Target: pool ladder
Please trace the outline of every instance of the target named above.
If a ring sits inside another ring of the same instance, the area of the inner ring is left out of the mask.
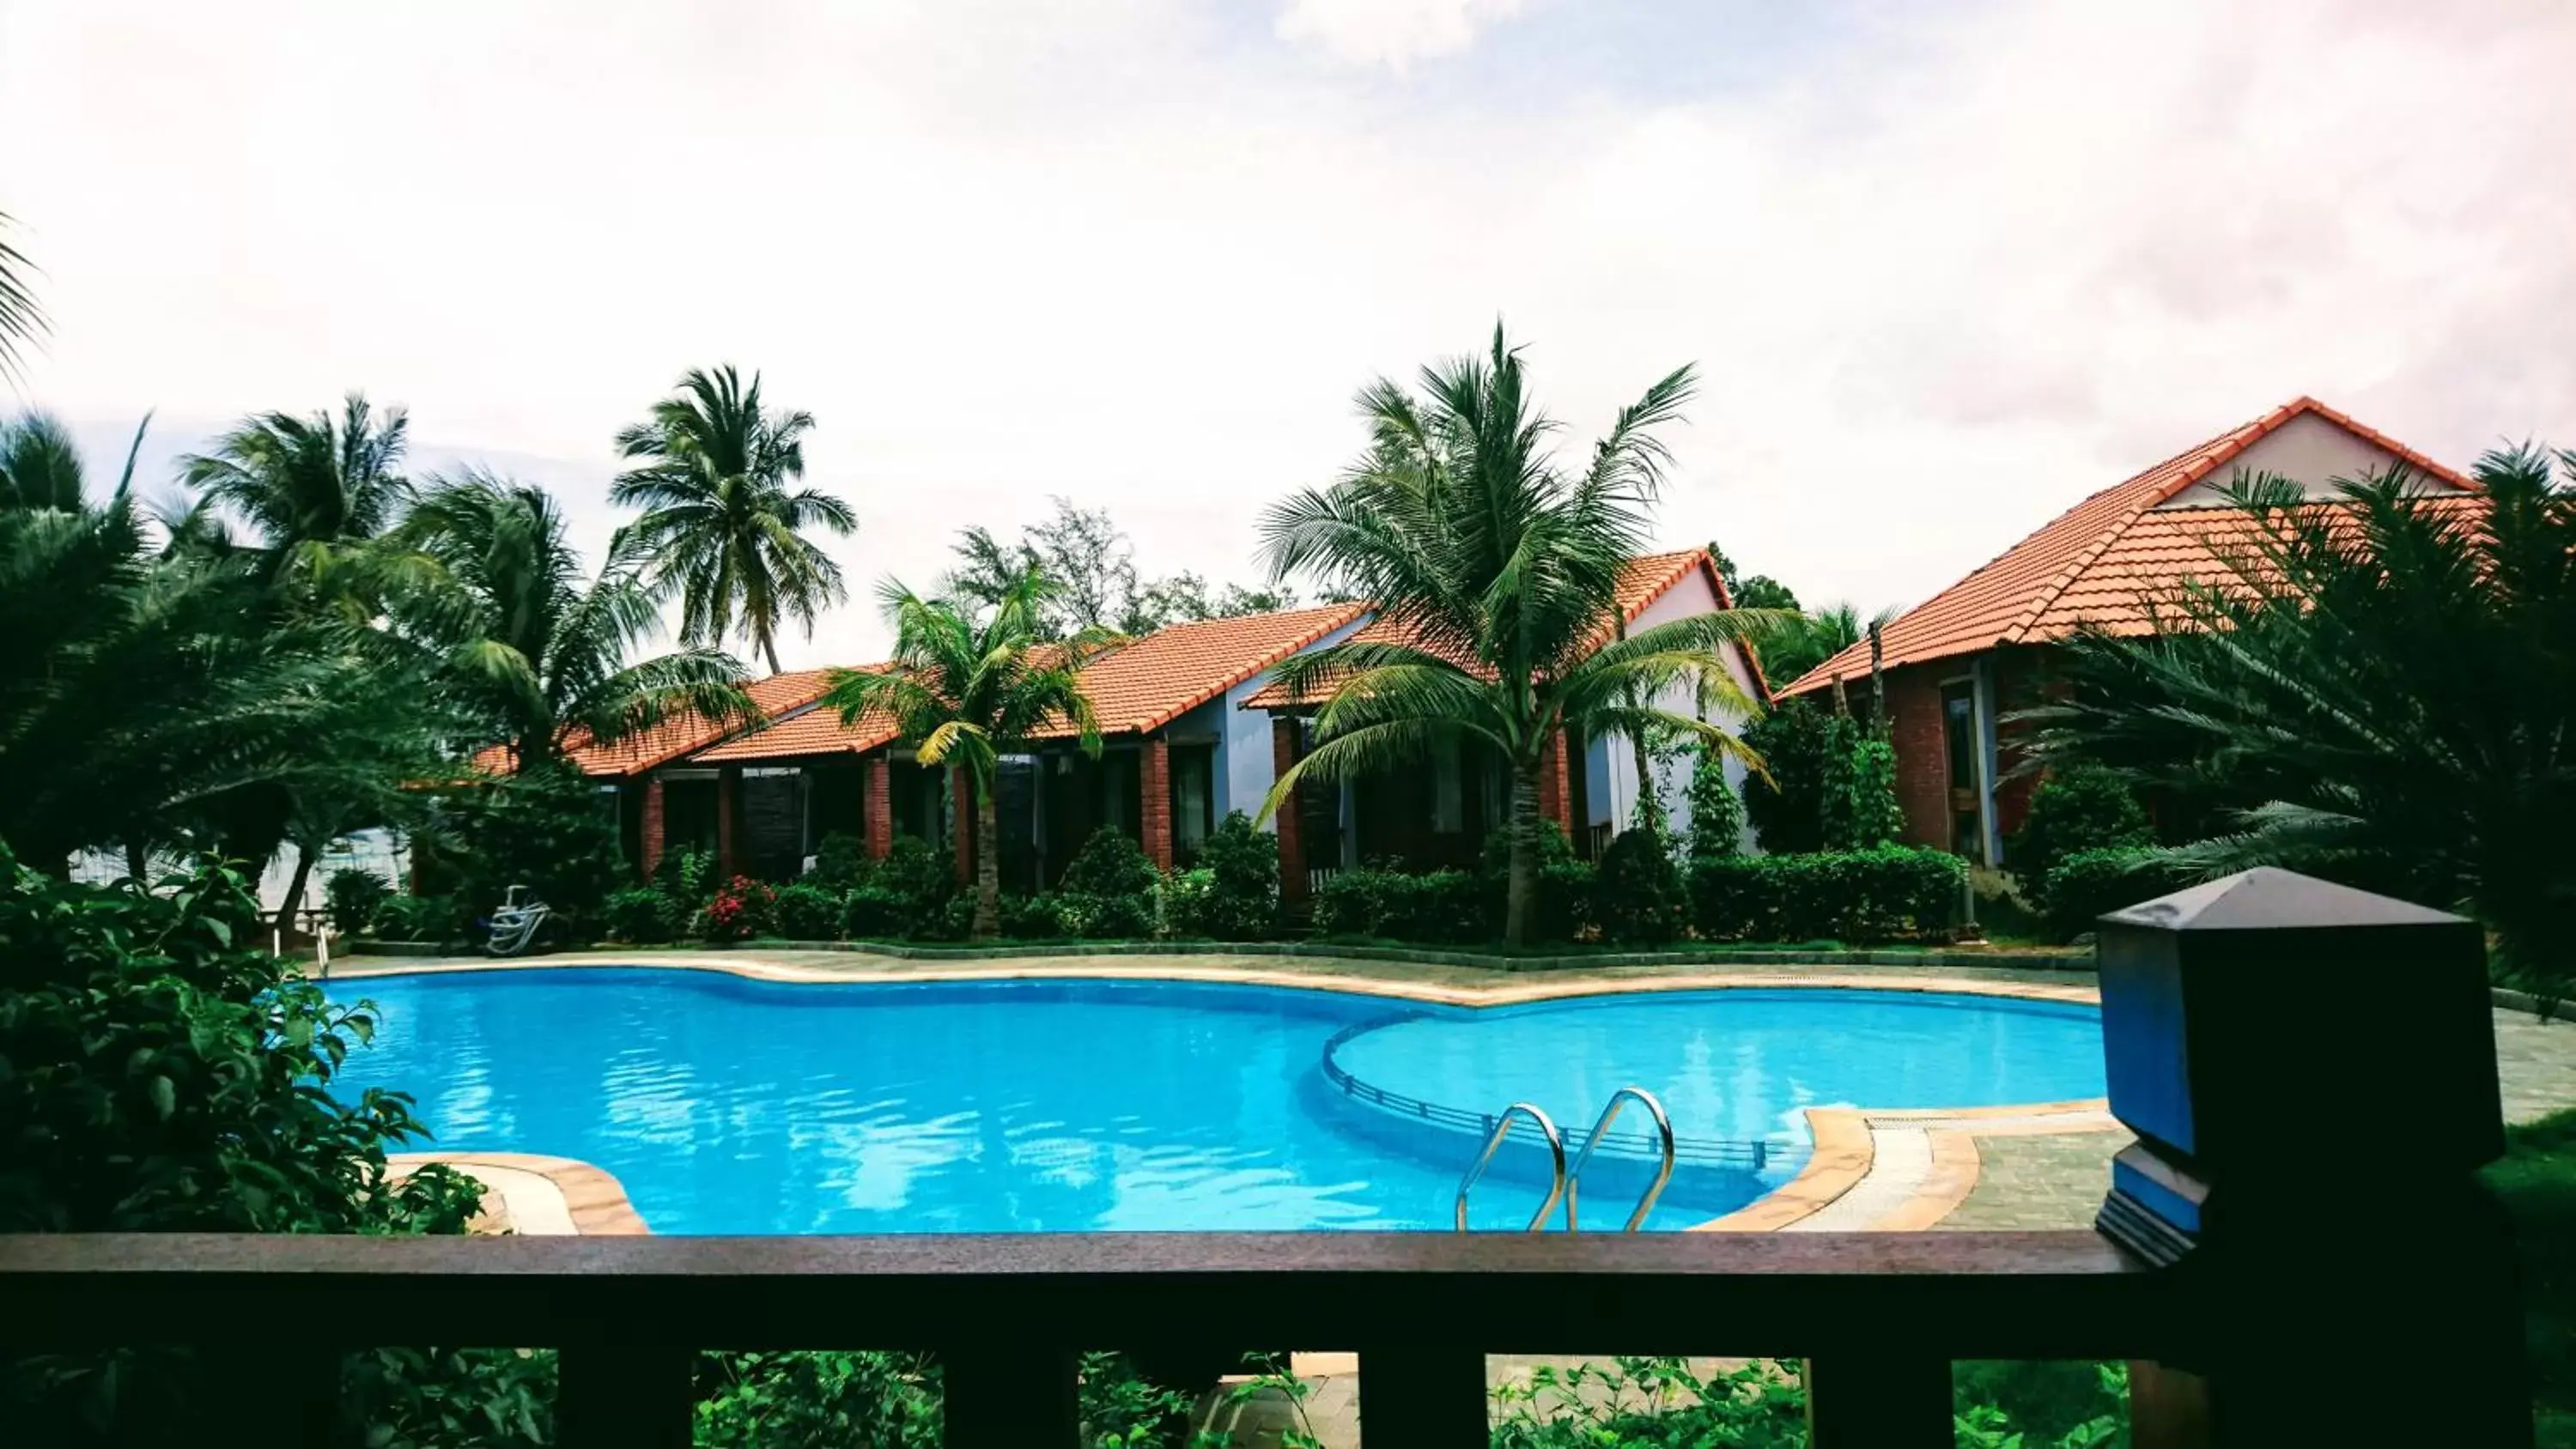
[[[1454,1201],[1455,1230],[1468,1231],[1469,1197],[1521,1117],[1527,1117],[1537,1128],[1551,1155],[1551,1183],[1548,1195],[1524,1231],[1542,1231],[1562,1199],[1567,1231],[1578,1231],[1579,1183],[1603,1136],[1630,1099],[1640,1103],[1652,1118],[1659,1147],[1659,1168],[1620,1231],[1637,1232],[1671,1179],[1675,1163],[1675,1141],[1669,1118],[1659,1101],[1639,1086],[1628,1085],[1613,1093],[1569,1171],[1562,1134],[1543,1110],[1528,1102],[1512,1102],[1499,1116],[1481,1153],[1462,1177]]]

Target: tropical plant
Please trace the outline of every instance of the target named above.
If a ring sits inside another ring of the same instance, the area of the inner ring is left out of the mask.
[[[719,888],[698,917],[697,927],[704,939],[713,942],[734,942],[769,933],[772,923],[777,894],[766,884],[738,874]]]
[[[775,933],[782,938],[797,941],[827,941],[839,936],[845,913],[845,902],[842,895],[816,885],[793,882],[776,888],[772,911]]]
[[[1843,602],[1804,612],[1786,613],[1757,636],[1756,642],[1767,678],[1784,685],[1800,678],[1837,655],[1867,638],[1871,629],[1886,626],[1898,612],[1891,607],[1865,619],[1851,603]]]
[[[1762,849],[1774,853],[1807,853],[1825,849],[1825,773],[1834,743],[1832,717],[1801,696],[1776,703],[1770,712],[1748,725],[1743,738],[1766,761],[1767,771],[1746,781],[1743,803]]]
[[[1823,777],[1823,841],[1827,850],[1866,850],[1893,843],[1902,837],[1904,821],[1896,790],[1896,761],[1893,746],[1883,727],[1865,725],[1851,717],[1838,715],[1828,722]]]
[[[1660,825],[1653,816],[1643,810],[1634,825],[1611,840],[1599,862],[1594,890],[1594,910],[1605,940],[1622,944],[1661,945],[1687,934],[1691,912],[1684,884]]]
[[[672,940],[679,932],[683,912],[669,895],[651,886],[624,887],[609,894],[602,903],[601,922],[608,939],[629,944],[661,944]]]
[[[412,835],[413,853],[426,888],[460,900],[470,919],[486,919],[514,887],[524,887],[551,908],[544,939],[587,941],[599,925],[602,905],[627,877],[614,816],[598,784],[559,762],[511,775],[471,779],[444,793],[437,810]]]
[[[341,932],[352,935],[365,933],[371,925],[378,907],[395,893],[393,884],[377,871],[363,867],[351,866],[335,870],[325,884],[325,897],[333,924]]]
[[[2145,848],[2155,843],[2149,819],[2124,778],[2115,771],[2078,761],[2048,774],[2032,791],[2023,824],[2006,841],[2006,862],[2025,891],[2036,891],[2060,860],[2079,851]]]
[[[819,612],[847,598],[839,566],[804,531],[818,527],[844,537],[856,529],[855,516],[844,501],[825,491],[788,486],[805,472],[802,438],[815,424],[810,412],[774,412],[763,403],[758,372],[746,386],[732,366],[691,370],[678,381],[676,394],[654,405],[649,421],[620,431],[616,443],[623,457],[644,462],[620,475],[610,489],[612,503],[646,510],[628,531],[648,565],[645,576],[654,589],[680,594],[683,643],[712,646],[736,633],[780,672],[776,638],[790,623],[801,623],[809,637]]]
[[[580,558],[567,540],[565,519],[551,493],[470,469],[427,490],[402,526],[399,537],[438,565],[443,584],[404,595],[395,610],[399,631],[429,651],[441,685],[471,714],[481,737],[505,740],[518,770],[558,759],[573,744],[614,742],[673,717],[750,718],[758,713],[741,686],[745,671],[732,656],[710,648],[685,648],[629,664],[628,653],[658,626],[652,594],[636,574],[643,545],[622,534],[599,577],[586,580]]]
[[[0,238],[0,378],[16,383],[22,378],[20,347],[43,335],[47,329],[45,314],[34,297],[29,278],[33,268],[27,257],[4,238]],[[0,229],[15,224],[5,213],[0,213]]]
[[[1744,813],[1740,798],[1725,774],[1725,758],[1713,752],[1698,751],[1686,793],[1691,822],[1686,842],[1687,857],[1693,861],[1741,854]]]
[[[999,853],[994,784],[1002,755],[1017,751],[1040,729],[1067,724],[1078,731],[1081,749],[1096,757],[1102,744],[1079,674],[1080,665],[1108,641],[1099,631],[1082,630],[1059,646],[1041,646],[1035,634],[1051,585],[1034,570],[1025,573],[992,607],[972,616],[954,600],[925,599],[890,579],[879,590],[897,635],[892,666],[882,671],[835,670],[823,702],[850,724],[873,710],[890,718],[925,766],[952,765],[973,791],[977,890],[970,931],[979,940],[998,933]]]
[[[1076,934],[1098,939],[1150,937],[1156,925],[1156,892],[1161,877],[1138,842],[1112,825],[1104,825],[1094,832],[1068,864],[1059,884],[1064,915]]]
[[[346,396],[338,417],[320,411],[302,419],[278,411],[254,415],[218,439],[213,452],[180,459],[182,482],[201,493],[203,501],[237,516],[251,527],[261,575],[307,600],[353,601],[356,617],[368,617],[403,554],[370,546],[397,522],[410,497],[410,484],[398,471],[407,444],[408,416],[399,406],[378,413],[360,393]]]
[[[2293,483],[2258,475],[2236,479],[2210,532],[2217,570],[2154,601],[2159,633],[2142,639],[2083,634],[2067,644],[2064,698],[2018,717],[2038,723],[2037,752],[2047,764],[2094,760],[2187,813],[2215,812],[2227,828],[2175,855],[2203,875],[2269,862],[2473,913],[2494,929],[2505,968],[2544,983],[2576,975],[2576,852],[2567,847],[2567,821],[2576,818],[2576,456],[2527,445],[2482,456],[2473,498],[2427,496],[2402,469],[2340,482],[2332,500],[2308,501]]]
[[[1717,542],[1711,541],[1707,546],[1727,591],[1728,598],[1733,607],[1796,611],[1801,607],[1797,597],[1788,586],[1766,575],[1742,576],[1731,558]],[[1792,677],[1773,668],[1770,672],[1776,680],[1784,681]]]
[[[1263,809],[1273,813],[1302,778],[1351,779],[1422,757],[1444,740],[1475,737],[1501,756],[1509,773],[1511,857],[1504,926],[1507,943],[1528,939],[1538,878],[1539,775],[1557,739],[1568,729],[1589,736],[1667,728],[1754,764],[1752,752],[1716,724],[1639,703],[1687,681],[1705,714],[1745,717],[1759,712],[1722,667],[1720,653],[1768,620],[1760,611],[1719,611],[1616,637],[1622,618],[1618,589],[1624,567],[1646,542],[1646,517],[1670,459],[1657,431],[1677,419],[1693,387],[1688,366],[1665,376],[1622,412],[1579,471],[1561,469],[1546,445],[1555,428],[1529,398],[1522,360],[1497,327],[1488,357],[1458,359],[1425,368],[1420,399],[1383,379],[1359,394],[1372,445],[1344,479],[1328,488],[1302,491],[1270,509],[1262,524],[1265,556],[1275,578],[1310,571],[1335,590],[1375,601],[1394,640],[1348,641],[1291,657],[1275,673],[1284,688],[1327,699],[1318,715],[1316,748],[1280,777]]]
[[[0,425],[0,509],[49,509],[74,512],[83,506],[84,471],[75,440],[59,420],[48,414],[33,413]],[[125,478],[119,484],[120,491],[130,485],[132,458],[129,454]]]
[[[1196,864],[1208,874],[1208,891],[1194,923],[1202,933],[1228,940],[1259,940],[1274,934],[1278,928],[1280,871],[1277,836],[1256,827],[1245,813],[1233,810],[1199,846]]]

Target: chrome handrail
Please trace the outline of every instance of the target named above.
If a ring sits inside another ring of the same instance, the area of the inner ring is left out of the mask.
[[[1526,1232],[1541,1231],[1567,1188],[1566,1160],[1561,1134],[1545,1111],[1527,1102],[1513,1102],[1501,1113],[1483,1151],[1461,1179],[1455,1201],[1454,1217],[1456,1231],[1468,1232],[1468,1206],[1471,1189],[1478,1182],[1509,1135],[1515,1117],[1525,1115],[1536,1123],[1552,1155],[1552,1184],[1547,1199],[1527,1225]]]
[[[1631,1084],[1615,1091],[1594,1125],[1563,1184],[1568,1232],[1577,1231],[1577,1209],[1580,1177],[1603,1136],[1630,1098],[1640,1102],[1653,1118],[1660,1149],[1660,1168],[1621,1231],[1637,1232],[1673,1175],[1675,1164],[1675,1137],[1667,1114],[1655,1096]]]

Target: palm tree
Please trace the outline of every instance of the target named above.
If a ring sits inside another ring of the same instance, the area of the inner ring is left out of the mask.
[[[587,579],[553,495],[476,469],[432,483],[396,534],[398,544],[420,550],[440,571],[440,585],[407,593],[396,604],[397,631],[437,655],[439,679],[471,710],[483,734],[508,741],[520,771],[559,760],[570,743],[611,742],[690,712],[712,719],[755,718],[758,712],[741,687],[745,672],[737,659],[716,649],[691,647],[628,664],[629,652],[659,628],[654,596],[639,576],[638,541],[621,532],[599,577]]]
[[[1716,725],[1644,703],[1687,681],[1706,711],[1756,712],[1723,668],[1719,650],[1773,621],[1768,611],[1723,611],[1619,635],[1621,572],[1646,541],[1646,515],[1670,459],[1655,430],[1676,419],[1694,384],[1690,367],[1668,374],[1623,412],[1579,472],[1562,471],[1545,446],[1556,425],[1532,406],[1520,357],[1497,327],[1489,355],[1426,367],[1419,400],[1384,379],[1359,394],[1373,443],[1345,478],[1328,489],[1302,491],[1272,508],[1262,523],[1265,556],[1275,578],[1310,569],[1330,588],[1373,601],[1404,642],[1347,642],[1291,658],[1275,674],[1289,690],[1332,695],[1317,717],[1318,746],[1278,780],[1263,808],[1274,812],[1301,778],[1348,779],[1419,758],[1442,739],[1478,738],[1504,758],[1510,775],[1510,867],[1505,934],[1515,944],[1528,934],[1538,866],[1539,777],[1558,732],[1680,733],[1758,765],[1742,744]]]
[[[378,413],[360,393],[346,396],[338,417],[320,411],[301,419],[278,411],[252,415],[218,440],[213,453],[181,458],[182,481],[200,492],[202,501],[231,511],[250,526],[266,577],[313,597],[372,596],[379,591],[370,567],[391,557],[368,547],[397,521],[413,490],[398,471],[407,443],[408,416],[399,406]]]
[[[1854,605],[1841,601],[1809,612],[1784,612],[1780,622],[1757,633],[1754,640],[1769,678],[1784,684],[1799,678],[1866,638],[1872,627],[1883,627],[1894,619],[1898,611],[1891,606],[1864,620]]]
[[[4,240],[0,240],[0,378],[15,382],[20,378],[20,345],[40,337],[48,328],[43,311],[35,299],[27,276],[33,269],[27,257]],[[11,218],[0,212],[0,229],[12,225]]]
[[[815,425],[810,412],[770,413],[763,408],[758,373],[745,388],[730,365],[713,371],[692,370],[679,380],[677,395],[655,404],[649,422],[624,429],[616,439],[622,456],[650,461],[619,476],[612,487],[611,502],[647,510],[632,527],[639,548],[653,561],[645,577],[658,590],[677,589],[682,599],[682,642],[712,646],[737,630],[779,672],[776,637],[788,620],[801,621],[809,638],[819,612],[847,598],[840,568],[802,530],[818,525],[842,537],[855,530],[855,516],[841,499],[814,489],[789,490],[787,483],[805,472],[801,437]]]
[[[2475,914],[2495,930],[2507,965],[2547,984],[2576,973],[2576,650],[2576,452],[2552,455],[2528,446],[2486,454],[2475,468],[2483,499],[2421,495],[2403,471],[2342,483],[2335,503],[2303,501],[2295,484],[2257,476],[2233,485],[2237,513],[2215,514],[2210,537],[2220,568],[2157,603],[2160,633],[2148,638],[2081,635],[2068,643],[2065,697],[2028,712],[2042,762],[2094,761],[2114,768],[2157,800],[2169,824],[2208,820],[2219,834],[2168,854],[2168,861],[2210,876],[2261,863],[2295,867]]]
[[[75,441],[59,420],[47,414],[33,413],[0,425],[0,509],[20,508],[74,511],[84,506],[84,467]],[[129,487],[135,458],[131,451],[116,492],[123,493]],[[138,428],[134,446],[138,451],[142,433]]]
[[[1020,748],[1041,727],[1068,722],[1079,731],[1080,746],[1095,758],[1102,748],[1091,705],[1080,686],[1079,668],[1114,638],[1102,629],[1084,629],[1058,645],[1040,641],[1041,618],[1054,585],[1031,568],[985,610],[944,599],[925,599],[891,579],[879,591],[897,635],[892,667],[881,672],[836,670],[824,699],[848,724],[871,712],[890,716],[924,765],[950,764],[974,793],[977,896],[972,929],[978,939],[998,934],[998,830],[994,783],[1001,757]]]

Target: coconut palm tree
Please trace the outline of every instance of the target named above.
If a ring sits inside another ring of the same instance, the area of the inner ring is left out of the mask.
[[[199,493],[201,502],[230,511],[247,523],[265,577],[306,598],[359,598],[373,604],[384,583],[378,568],[397,556],[370,546],[398,520],[413,491],[398,470],[407,445],[408,415],[399,407],[376,411],[360,393],[348,393],[337,416],[318,411],[302,419],[279,411],[253,415],[219,438],[212,453],[181,458],[181,481]]]
[[[803,532],[818,525],[841,537],[855,531],[855,517],[843,500],[818,490],[787,487],[805,471],[801,437],[815,425],[808,412],[773,413],[764,408],[759,373],[745,387],[732,366],[684,374],[675,395],[655,405],[648,422],[624,429],[616,439],[622,455],[645,463],[620,475],[611,488],[611,502],[646,510],[632,527],[639,549],[652,561],[645,577],[658,590],[676,590],[682,599],[682,642],[714,646],[736,631],[779,673],[776,637],[789,621],[801,622],[809,638],[819,612],[847,598],[839,566]]]
[[[552,494],[477,469],[432,482],[394,537],[399,545],[417,550],[438,567],[440,584],[406,593],[394,604],[397,633],[436,654],[438,678],[472,713],[482,734],[508,742],[520,771],[558,760],[570,743],[613,741],[692,712],[713,719],[757,717],[741,686],[746,672],[733,656],[712,648],[688,647],[629,664],[629,652],[656,632],[659,622],[654,596],[640,577],[639,543],[632,533],[620,533],[598,578],[588,578]]]
[[[28,277],[34,268],[25,255],[5,241],[0,239],[0,378],[14,382],[20,378],[20,346],[41,336],[47,329],[45,315],[34,297]],[[0,229],[12,225],[11,218],[0,212]]]
[[[0,425],[0,508],[45,508],[68,512],[82,508],[84,500],[84,467],[75,441],[58,419],[44,413],[33,413]],[[121,494],[130,483],[133,458],[131,452],[117,490]],[[139,450],[140,429],[134,442]]]
[[[2488,453],[2474,469],[2484,499],[2422,495],[2402,471],[2341,483],[2336,503],[2302,500],[2297,485],[2256,475],[2232,485],[2239,513],[2215,515],[2211,537],[2221,567],[2163,600],[2155,637],[2078,636],[2067,644],[2064,697],[2016,717],[2035,722],[2038,759],[2108,764],[2150,795],[2170,824],[2208,820],[2219,833],[2167,857],[2204,875],[2276,863],[2471,912],[2495,930],[2506,963],[2558,991],[2576,974],[2576,857],[2567,828],[2576,811],[2576,451],[2555,454],[2528,446]]]
[[[949,599],[926,599],[891,579],[879,591],[897,635],[892,667],[881,672],[837,670],[823,701],[850,723],[871,712],[890,716],[924,765],[950,764],[973,792],[977,894],[972,930],[979,939],[998,934],[999,848],[994,786],[1000,760],[1045,726],[1069,723],[1078,730],[1081,748],[1096,757],[1102,747],[1091,705],[1081,688],[1080,666],[1115,638],[1103,629],[1083,629],[1059,644],[1041,641],[1042,620],[1053,584],[1031,568],[987,608],[971,608]]]
[[[1758,632],[1754,639],[1768,677],[1781,685],[1800,678],[1836,655],[1867,638],[1871,627],[1885,627],[1899,612],[1891,606],[1866,619],[1847,601],[1804,612],[1784,611],[1779,623]]]
[[[1263,811],[1274,812],[1301,778],[1348,779],[1417,759],[1444,738],[1479,738],[1504,758],[1510,777],[1510,866],[1505,935],[1514,944],[1527,938],[1537,874],[1540,770],[1559,731],[1681,734],[1758,765],[1739,740],[1706,721],[1645,703],[1688,681],[1706,713],[1756,711],[1722,666],[1720,651],[1774,620],[1770,611],[1724,611],[1620,634],[1620,574],[1646,542],[1646,517],[1670,458],[1656,431],[1677,419],[1694,386],[1690,367],[1666,375],[1621,413],[1580,470],[1562,469],[1546,446],[1557,426],[1532,404],[1522,362],[1498,325],[1489,354],[1426,367],[1419,399],[1383,379],[1359,394],[1372,445],[1342,481],[1275,504],[1262,523],[1265,556],[1275,578],[1309,570],[1329,588],[1372,600],[1405,642],[1347,642],[1291,658],[1275,675],[1288,689],[1331,696],[1317,717],[1317,747],[1276,783]]]

